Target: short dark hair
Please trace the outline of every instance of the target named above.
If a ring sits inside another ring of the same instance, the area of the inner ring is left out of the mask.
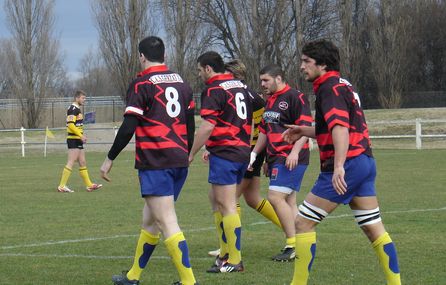
[[[225,71],[225,66],[224,62],[222,58],[217,52],[213,51],[209,51],[204,53],[198,57],[197,62],[202,66],[200,67],[210,66],[213,70],[214,72],[219,73],[224,73]]]
[[[229,72],[233,74],[236,79],[245,80],[246,76],[246,70],[247,70],[245,65],[242,61],[238,59],[233,59],[235,60],[230,61],[225,64],[225,69]]]
[[[303,54],[315,60],[317,65],[326,65],[326,71],[340,71],[340,59],[339,50],[336,45],[332,42],[328,40],[324,39],[320,39],[306,43],[302,49],[302,54]]]
[[[284,74],[283,70],[282,69],[279,65],[275,64],[269,64],[261,69],[259,73],[260,73],[260,75],[268,74],[273,77],[281,76],[282,77],[282,81],[285,81]]]
[[[140,54],[144,55],[145,58],[150,61],[153,62],[164,63],[165,48],[164,44],[161,38],[154,36],[149,36],[140,41],[138,48]]]

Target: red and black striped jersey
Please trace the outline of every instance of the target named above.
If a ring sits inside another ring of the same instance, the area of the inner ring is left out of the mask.
[[[320,153],[321,167],[321,171],[325,172],[329,172],[333,171],[334,161],[334,149],[333,140],[331,132],[335,125],[340,125],[349,129],[349,148],[347,154],[347,159],[353,158],[363,153],[372,157],[371,143],[369,138],[368,129],[363,111],[361,107],[358,95],[353,89],[352,85],[346,80],[340,77],[340,72],[331,71],[318,78],[313,82],[313,86],[316,97],[316,113],[315,117],[316,125],[316,137]]]
[[[289,144],[282,139],[282,134],[286,129],[285,124],[292,124],[304,126],[311,126],[313,120],[311,114],[310,106],[307,97],[301,92],[286,85],[286,87],[270,96],[267,100],[265,110],[262,121],[260,125],[260,131],[267,135],[267,161],[269,164],[280,163],[284,164],[287,157],[293,148],[293,144]],[[309,164],[309,147],[307,142],[299,153],[299,159],[298,164]]]
[[[251,146],[255,146],[256,143],[259,135],[259,126],[261,122],[265,108],[265,102],[263,98],[256,92],[248,88],[247,89],[248,91],[252,101],[253,115],[253,127],[251,139]]]
[[[83,120],[84,118],[80,108],[77,104],[76,102],[73,102],[67,110],[66,127],[67,125],[67,138],[70,139],[78,139],[82,138],[80,137],[71,131],[68,127],[69,124],[74,124],[75,128],[81,133],[79,134],[83,134]]]
[[[236,79],[230,74],[219,74],[209,79],[206,83],[206,87],[201,95],[201,109],[200,114],[203,119],[211,123],[215,126],[206,144],[206,148],[210,153],[234,162],[249,162],[250,150],[250,141],[252,117],[252,105],[251,98],[245,86],[241,81]]]
[[[188,149],[186,119],[186,111],[194,108],[193,94],[192,90],[188,84],[184,82],[181,76],[169,70],[166,65],[159,65],[148,68],[139,74],[137,78],[131,83],[127,93],[125,115],[134,115],[139,118],[139,122],[135,132],[135,141],[136,151],[135,168],[140,169],[159,169],[180,167],[184,167],[188,166]]]

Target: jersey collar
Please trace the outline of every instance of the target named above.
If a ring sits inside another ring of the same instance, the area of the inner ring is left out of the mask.
[[[152,66],[146,69],[139,73],[138,74],[137,76],[140,77],[148,74],[151,73],[163,71],[167,71],[168,69],[166,65],[165,64],[161,64],[161,65]]]
[[[218,74],[210,78],[206,81],[206,84],[209,85],[216,81],[230,80],[235,78],[234,77],[232,74]]]
[[[333,77],[340,77],[340,72],[336,71],[328,71],[323,75],[317,78],[313,83],[313,89],[315,93],[317,92],[321,84],[322,85],[328,78]]]
[[[271,95],[271,97],[276,97],[281,95],[285,93],[292,88],[287,84],[286,83],[285,87]]]

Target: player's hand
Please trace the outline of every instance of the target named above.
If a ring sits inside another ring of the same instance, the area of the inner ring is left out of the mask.
[[[209,155],[210,155],[209,151],[205,150],[202,155],[202,160],[204,163],[208,163],[209,161]]]
[[[332,184],[336,192],[340,195],[342,195],[346,193],[347,191],[347,183],[346,183],[344,178],[345,174],[345,171],[343,167],[336,167],[334,170],[332,180]]]
[[[252,171],[253,171],[253,163],[255,162],[257,155],[257,153],[253,152],[251,152],[250,155],[250,161],[248,165],[247,170]]]
[[[190,154],[189,157],[189,165],[193,162],[194,158],[194,155]]]
[[[296,125],[291,125],[285,124],[284,126],[288,129],[283,132],[282,135],[283,140],[291,144],[295,144],[293,143],[298,140],[303,136],[301,127]]]
[[[298,165],[299,155],[298,151],[297,153],[292,152],[287,156],[285,164],[286,168],[291,171],[292,170]]]
[[[262,167],[263,171],[263,174],[266,176],[264,177],[269,177],[269,166],[267,162],[265,162]]]
[[[82,135],[81,138],[82,142],[85,143],[87,142],[87,137],[84,135]]]
[[[100,169],[100,174],[101,178],[102,178],[107,181],[110,182],[111,180],[108,175],[113,165],[113,161],[106,157]]]

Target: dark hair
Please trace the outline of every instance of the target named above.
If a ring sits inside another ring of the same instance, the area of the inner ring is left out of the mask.
[[[198,57],[197,62],[202,66],[200,67],[210,66],[213,70],[214,72],[219,73],[224,73],[225,71],[225,66],[224,62],[222,58],[217,52],[213,51],[209,51],[204,53]]]
[[[340,71],[340,58],[339,51],[335,44],[328,40],[322,39],[306,43],[302,49],[302,54],[303,54],[315,60],[317,65],[326,65],[326,71]]]
[[[284,73],[280,66],[276,64],[271,64],[262,68],[259,73],[261,74],[259,75],[268,74],[273,77],[281,76],[282,77],[282,81],[285,81],[284,74]]]
[[[150,61],[153,62],[163,63],[164,61],[165,47],[163,42],[160,37],[153,36],[149,36],[140,41],[138,48],[139,49],[139,53],[144,55],[145,58]]]
[[[233,74],[236,79],[245,80],[246,76],[246,67],[242,61],[238,59],[235,59],[231,61],[226,63],[225,65],[225,69],[229,72]]]

